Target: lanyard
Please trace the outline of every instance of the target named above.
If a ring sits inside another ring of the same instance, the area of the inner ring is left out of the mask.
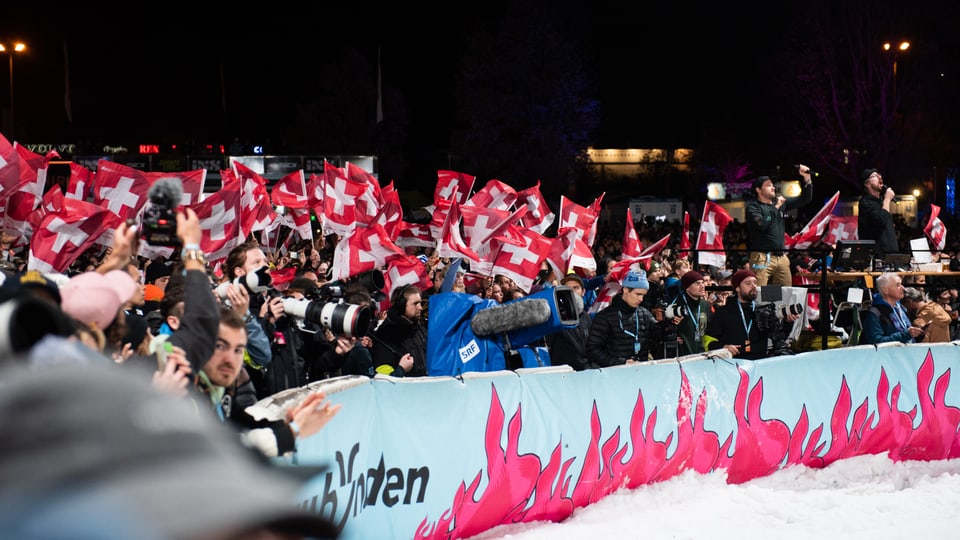
[[[737,304],[740,311],[741,318],[744,328],[746,332],[746,339],[749,340],[750,338],[749,334],[752,327],[753,322],[752,317],[749,323],[747,323],[741,304],[738,299]],[[754,303],[755,302],[751,301],[751,309],[754,309]]]
[[[699,327],[701,311],[702,304],[698,299],[697,306],[698,306],[696,318],[691,317],[695,332],[696,337],[701,335]],[[687,297],[686,293],[682,293],[684,303],[687,307],[687,311],[692,314],[692,309],[689,305],[687,301]]]
[[[622,312],[618,311],[618,316],[621,330],[626,334],[630,336],[635,338],[635,342],[638,343],[639,341],[639,316],[636,316],[636,312],[634,313],[634,317],[636,324],[636,333],[632,333],[624,328],[622,318]]]

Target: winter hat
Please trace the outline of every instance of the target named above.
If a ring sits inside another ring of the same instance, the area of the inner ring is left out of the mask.
[[[621,282],[621,286],[624,288],[641,289],[649,289],[649,284],[644,271],[638,270],[633,270],[628,272]]]
[[[144,282],[150,284],[163,277],[168,277],[172,275],[172,267],[171,263],[160,259],[155,259],[146,268],[145,273]]]
[[[63,311],[75,319],[103,330],[110,325],[118,314],[121,306],[131,297],[136,289],[136,284],[128,273],[118,270],[102,274],[95,271],[88,271],[73,277],[60,289]]]
[[[696,282],[704,279],[702,274],[694,270],[690,270],[684,274],[681,278],[681,288],[684,292],[692,285]]]
[[[742,269],[735,272],[731,278],[731,283],[734,288],[737,288],[743,281],[749,277],[757,277],[755,273],[750,270],[746,269]]]
[[[866,169],[862,172],[860,176],[861,182],[866,183],[864,182],[868,181],[872,174],[879,172],[878,169],[872,168],[870,169]]]
[[[52,280],[37,270],[28,270],[28,271],[11,275],[5,278],[2,285],[2,294],[3,298],[11,298],[26,293],[37,292],[41,295],[45,295],[58,304],[61,302],[61,296],[58,285]]]

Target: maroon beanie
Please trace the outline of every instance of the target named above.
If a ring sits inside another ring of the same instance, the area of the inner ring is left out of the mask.
[[[756,274],[748,269],[742,269],[735,272],[731,278],[731,283],[734,288],[738,288],[743,281],[749,277],[753,277],[756,278]]]
[[[696,282],[704,279],[702,274],[694,270],[690,270],[683,275],[681,279],[681,287],[684,291]]]

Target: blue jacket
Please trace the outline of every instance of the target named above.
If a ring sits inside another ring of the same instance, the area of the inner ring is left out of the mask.
[[[908,314],[898,302],[894,307],[886,302],[879,293],[874,293],[871,308],[863,314],[863,328],[861,343],[866,344],[873,344],[898,341],[904,343],[912,343],[913,339],[907,330],[899,330],[894,322],[898,315],[893,311],[897,309],[907,327],[911,324]]]

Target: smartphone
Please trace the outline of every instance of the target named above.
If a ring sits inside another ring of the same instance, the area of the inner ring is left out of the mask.
[[[299,252],[295,251],[291,251],[290,253],[290,257],[293,259],[299,259]]]

